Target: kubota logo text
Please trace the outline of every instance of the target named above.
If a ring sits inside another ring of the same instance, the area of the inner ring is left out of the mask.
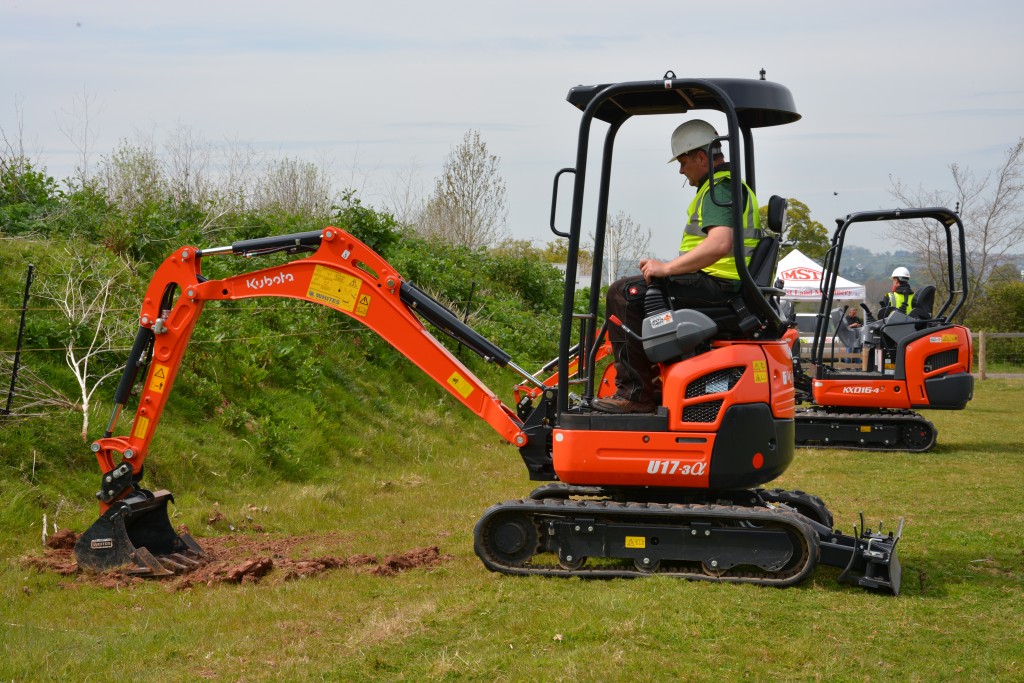
[[[261,278],[252,278],[245,281],[246,286],[250,289],[262,289],[274,285],[279,285],[288,282],[294,282],[294,276],[289,273],[280,272],[278,275],[274,276],[265,275]]]
[[[785,280],[810,281],[820,281],[822,278],[822,271],[807,267],[802,266],[789,269],[780,273],[781,277]]]

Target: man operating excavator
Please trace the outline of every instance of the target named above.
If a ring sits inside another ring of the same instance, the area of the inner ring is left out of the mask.
[[[886,293],[880,303],[879,319],[883,317],[894,310],[898,310],[905,314],[912,310],[914,292],[909,283],[910,275],[908,268],[900,266],[894,269],[892,273],[892,290]]]
[[[700,307],[726,303],[737,295],[741,284],[733,253],[732,213],[729,206],[733,193],[730,168],[724,157],[716,130],[707,122],[695,119],[679,125],[671,135],[672,162],[679,162],[679,171],[698,192],[687,210],[687,219],[678,256],[668,261],[645,259],[639,263],[643,277],[631,276],[617,280],[609,287],[606,303],[606,317],[616,316],[630,329],[639,331],[644,315],[644,300],[648,285],[655,279],[664,280],[675,308]],[[614,325],[608,330],[614,353],[616,374],[616,393],[610,397],[596,399],[591,403],[594,409],[607,413],[641,413],[654,411],[657,405],[654,382],[657,372],[646,357],[640,341],[627,335],[620,326]],[[757,201],[753,191],[743,183],[743,235],[747,262],[760,236],[760,220]]]

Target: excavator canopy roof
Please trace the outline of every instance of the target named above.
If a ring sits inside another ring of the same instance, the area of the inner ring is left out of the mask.
[[[694,110],[708,109],[723,111],[720,98],[712,88],[717,88],[726,94],[733,104],[741,125],[752,128],[788,124],[800,119],[791,93],[787,87],[765,80],[727,78],[705,79],[676,79],[671,73],[661,80],[572,87],[566,100],[583,111],[605,90],[613,88],[613,95],[597,103],[594,117],[611,124],[618,123],[634,115],[679,114]]]

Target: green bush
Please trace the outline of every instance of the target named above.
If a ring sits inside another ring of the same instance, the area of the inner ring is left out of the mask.
[[[29,161],[21,157],[4,158],[0,157],[0,232],[15,235],[43,231],[48,215],[60,205],[62,195],[55,180],[43,171],[35,169]]]
[[[345,230],[363,242],[386,260],[401,238],[397,220],[390,213],[377,211],[363,205],[353,190],[348,190],[343,195],[340,205],[335,207],[332,219],[335,226]]]
[[[13,348],[26,262],[36,262],[37,271],[22,363],[70,397],[79,393],[60,350],[71,334],[79,345],[88,345],[89,326],[72,327],[40,297],[42,283],[57,276],[70,248],[89,262],[79,270],[97,278],[120,271],[118,315],[128,318],[131,328],[154,269],[181,245],[220,246],[240,240],[321,229],[330,222],[350,232],[388,260],[402,276],[449,305],[460,319],[469,308],[468,324],[526,367],[550,359],[556,353],[563,275],[526,244],[507,244],[498,249],[471,249],[427,241],[400,228],[393,216],[364,205],[353,192],[346,193],[327,219],[272,207],[213,214],[213,205],[190,203],[170,195],[148,156],[127,154],[112,168],[123,175],[59,190],[46,173],[29,167],[5,176],[1,205],[5,231],[47,238],[14,240],[0,254],[5,349]],[[378,458],[411,458],[408,433],[395,427],[412,415],[463,426],[478,421],[387,342],[345,314],[300,300],[261,298],[207,303],[195,329],[153,446],[160,456],[146,463],[146,485],[201,491],[213,471],[226,489],[261,482],[321,480],[341,462],[361,467]],[[96,484],[95,460],[77,437],[81,416],[49,407],[50,417],[0,423],[0,444],[8,474],[0,476],[3,490],[17,491],[20,483],[31,483],[34,494],[16,498],[25,509],[3,520],[34,519],[64,494],[88,501]],[[303,257],[281,253],[250,260],[227,256],[202,259],[203,276],[216,280]],[[517,376],[481,360],[449,338],[431,331],[504,399]],[[116,374],[97,390],[89,438],[99,437],[113,408],[111,400],[118,378]],[[98,361],[92,370],[103,371],[124,360],[132,340],[126,331],[120,351]],[[132,398],[114,433],[125,434],[135,408]]]
[[[968,326],[973,330],[984,329],[993,332],[1024,332],[1024,282],[1016,281],[1003,281],[989,284],[985,289],[976,304],[968,321]]]

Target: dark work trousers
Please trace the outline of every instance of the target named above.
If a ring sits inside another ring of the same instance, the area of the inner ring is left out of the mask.
[[[616,373],[616,395],[635,402],[647,401],[654,398],[654,381],[657,371],[647,358],[640,341],[626,335],[618,325],[609,325],[608,335],[613,347]],[[667,281],[668,291],[675,309],[719,306],[726,303],[738,294],[739,281],[718,279],[700,271],[696,273],[674,276]],[[645,315],[644,301],[648,285],[641,276],[634,275],[615,281],[609,288],[606,301],[606,318],[614,315],[639,336]]]

